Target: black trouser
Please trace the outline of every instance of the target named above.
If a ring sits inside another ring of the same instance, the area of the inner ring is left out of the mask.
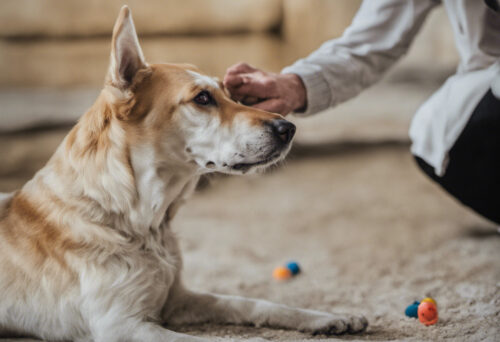
[[[482,99],[474,111],[466,126],[449,153],[449,162],[444,177],[435,176],[434,168],[418,157],[414,157],[418,164],[425,173],[458,200],[478,213],[500,225],[500,99],[496,98],[490,90]]]

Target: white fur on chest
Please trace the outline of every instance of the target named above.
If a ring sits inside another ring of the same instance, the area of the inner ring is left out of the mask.
[[[103,264],[89,264],[81,274],[81,292],[82,298],[86,298],[84,305],[88,307],[89,312],[105,316],[110,315],[114,317],[119,313],[108,312],[108,310],[118,310],[128,314],[146,317],[152,320],[158,320],[162,308],[168,296],[169,290],[178,275],[181,268],[181,262],[180,255],[175,238],[169,228],[164,226],[162,231],[153,232],[142,244],[132,244],[129,249],[125,248],[116,254],[110,255]]]

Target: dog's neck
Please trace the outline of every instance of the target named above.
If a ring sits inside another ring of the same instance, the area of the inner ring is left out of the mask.
[[[35,192],[35,196],[62,203],[73,207],[90,222],[103,222],[126,235],[147,235],[150,229],[158,229],[166,220],[170,219],[174,210],[192,188],[192,184],[197,178],[195,173],[187,169],[179,169],[164,159],[160,159],[156,150],[147,144],[132,147],[127,142],[126,133],[118,120],[111,115],[101,96],[68,135],[48,163],[22,191]]]
[[[158,157],[153,147],[148,145],[132,147],[130,153],[132,169],[134,170],[136,188],[138,199],[135,206],[140,221],[144,220],[145,217],[149,218],[149,226],[154,228],[159,226],[162,222],[169,221],[173,216],[179,205],[183,203],[186,197],[190,195],[198,178],[195,174],[187,169],[180,169],[167,163],[158,163]]]

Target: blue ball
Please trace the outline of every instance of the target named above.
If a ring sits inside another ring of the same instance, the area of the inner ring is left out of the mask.
[[[418,307],[420,303],[421,302],[416,301],[415,302],[407,307],[405,311],[405,315],[412,318],[418,318]]]
[[[286,268],[287,268],[291,271],[292,275],[298,275],[296,274],[300,273],[300,268],[297,262],[291,261],[286,264]]]

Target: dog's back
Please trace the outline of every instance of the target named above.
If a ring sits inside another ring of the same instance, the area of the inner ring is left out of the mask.
[[[0,193],[0,220],[4,217],[7,209],[14,195],[14,193]]]

